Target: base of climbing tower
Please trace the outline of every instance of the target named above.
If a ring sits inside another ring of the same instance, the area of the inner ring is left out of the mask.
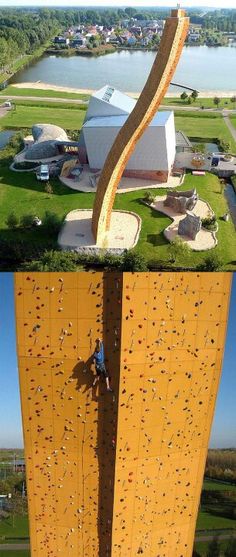
[[[58,243],[61,248],[65,250],[71,250],[86,253],[99,253],[105,249],[111,253],[116,254],[120,254],[126,250],[135,247],[138,241],[141,228],[141,219],[137,214],[126,211],[113,211],[111,218],[111,226],[109,231],[106,235],[104,246],[100,247],[95,244],[92,232],[92,210],[73,210],[66,217],[58,237]]]

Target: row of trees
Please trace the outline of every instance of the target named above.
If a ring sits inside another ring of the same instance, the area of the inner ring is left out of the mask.
[[[40,10],[37,12],[30,12],[10,10],[2,10],[0,13],[0,50],[1,54],[0,61],[0,72],[12,65],[10,64],[25,54],[31,54],[56,33],[59,28],[59,22],[50,11],[47,17],[44,17]]]

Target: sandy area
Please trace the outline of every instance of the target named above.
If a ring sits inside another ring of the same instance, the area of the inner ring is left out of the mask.
[[[72,211],[67,215],[62,228],[59,234],[58,241],[59,244],[62,249],[69,249],[79,251],[90,251],[102,249],[122,251],[133,248],[137,244],[141,227],[141,220],[139,216],[134,213],[123,211],[113,211],[112,213],[110,230],[107,234],[106,241],[106,245],[102,246],[102,247],[95,245],[91,228],[92,218],[92,210],[88,210],[76,210]]]
[[[167,240],[171,242],[175,239],[178,234],[178,228],[179,222],[186,216],[182,214],[176,214],[172,208],[164,206],[164,201],[166,198],[166,196],[162,196],[157,198],[155,202],[151,206],[152,208],[165,214],[171,218],[173,222],[164,230],[164,234]],[[214,232],[203,229],[201,229],[197,235],[195,241],[186,236],[181,236],[181,239],[194,251],[202,251],[209,250],[213,248],[217,245],[217,241],[216,236]],[[213,212],[208,204],[204,200],[199,199],[194,209],[194,214],[202,218],[206,218],[209,213],[213,215]]]
[[[41,81],[36,82],[32,82],[12,83],[11,85],[17,88],[22,89],[32,89],[51,90],[61,92],[73,93],[78,94],[86,94],[90,95],[95,91],[91,89],[84,89],[59,86],[54,85],[45,83]],[[209,98],[217,96],[221,98],[227,97],[231,97],[233,95],[233,91],[220,91],[217,90],[213,91],[200,91],[198,97],[201,98]],[[170,98],[175,97],[180,97],[181,91],[178,93],[169,93],[166,96]],[[140,95],[140,92],[126,92],[128,95],[136,97]]]

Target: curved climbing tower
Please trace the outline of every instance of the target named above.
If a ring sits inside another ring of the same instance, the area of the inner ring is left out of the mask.
[[[140,553],[145,557],[191,557],[200,495],[211,426],[221,371],[227,322],[231,282],[230,273],[136,273],[132,274],[78,273],[17,273],[15,277],[15,291],[19,370],[24,436],[30,523],[31,557],[137,557]],[[98,336],[104,340],[106,363],[114,393],[107,392],[103,381],[96,389],[92,389],[93,375],[92,356]]]
[[[126,122],[120,131],[109,153],[100,177],[98,184],[94,207],[93,209],[92,228],[96,244],[101,247],[106,247],[106,232],[109,230],[112,210],[116,193],[121,177],[129,159],[133,152],[137,143],[150,123],[157,111],[169,86],[179,60],[186,37],[189,25],[189,19],[185,16],[185,12],[180,9],[174,9],[171,13],[171,17],[167,18],[159,49],[149,77],[136,105]]]

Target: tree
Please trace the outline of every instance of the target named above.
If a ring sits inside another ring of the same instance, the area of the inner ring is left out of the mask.
[[[232,537],[229,541],[228,540],[227,546],[224,553],[224,557],[235,557],[236,553],[236,539]]]
[[[198,264],[197,270],[209,272],[219,271],[222,266],[222,262],[218,255],[215,253],[211,253],[213,254],[208,255],[203,262],[199,265]]]
[[[134,17],[134,16],[136,13],[136,9],[132,8],[128,8],[130,7],[126,8],[125,7],[125,12],[130,18]]]
[[[209,543],[207,551],[206,557],[220,557],[220,547],[217,536],[215,537],[214,537],[212,541]]]
[[[232,100],[230,101],[234,104],[234,108],[235,110],[236,100],[236,96],[232,96],[230,100]]]
[[[121,266],[121,270],[124,272],[130,272],[147,271],[147,266],[146,261],[142,255],[133,251],[134,250],[128,250],[123,256],[123,261]]]
[[[221,101],[222,100],[218,97],[214,97],[213,101],[216,106],[218,107]]]
[[[8,227],[8,228],[12,229],[17,228],[17,227],[19,224],[19,219],[17,215],[13,212],[9,214],[7,218],[6,223]]]
[[[180,96],[180,97],[182,100],[186,100],[188,97],[187,93],[185,92],[187,91],[183,91]]]
[[[192,99],[195,101],[198,97],[198,93],[195,89],[191,94]]]
[[[171,242],[168,248],[168,250],[170,257],[170,262],[174,263],[180,260],[184,261],[185,263],[190,254],[190,249],[187,243],[183,242],[181,238],[179,236],[175,236],[177,237],[172,241]]]

